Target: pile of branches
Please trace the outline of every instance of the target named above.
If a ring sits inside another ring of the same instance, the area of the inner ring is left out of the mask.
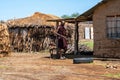
[[[17,27],[9,27],[10,41],[12,51],[23,52],[30,52],[32,51],[37,52],[45,49],[49,49],[49,45],[51,42],[51,41],[55,43],[56,43],[56,36],[57,36],[53,31],[56,29],[52,26],[46,26],[34,25],[30,25],[26,27],[15,26]],[[69,27],[68,26],[66,30],[67,32],[67,38],[69,39],[68,42],[69,43],[72,41],[70,40],[72,36],[73,30]]]
[[[36,51],[34,52],[38,51],[37,52],[42,50],[48,47],[45,46],[47,45],[51,42],[49,42],[49,38],[55,37],[54,36],[52,32],[51,34],[51,29],[53,29],[52,27],[46,26],[36,26],[38,25],[30,27],[16,27],[14,28],[10,27],[9,29],[10,39],[11,47],[12,51],[23,52],[23,51],[26,52]]]
[[[10,46],[9,35],[7,25],[6,25],[2,23],[0,23],[0,58],[2,56],[6,56],[10,54]]]
[[[92,55],[93,53],[93,52],[88,46],[84,44],[80,44],[78,49],[78,53],[76,54],[87,55]],[[74,54],[74,45],[71,45],[67,51],[66,52],[66,53],[73,54]]]

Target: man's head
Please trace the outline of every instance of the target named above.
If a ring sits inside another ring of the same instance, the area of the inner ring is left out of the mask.
[[[65,24],[65,22],[63,20],[61,23],[61,26],[64,26]]]

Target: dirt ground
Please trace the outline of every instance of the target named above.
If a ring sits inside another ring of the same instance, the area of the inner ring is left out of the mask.
[[[60,60],[58,59],[54,59],[46,58],[50,55],[49,54],[41,53],[11,53],[13,54],[9,57],[0,58],[0,80],[120,80],[120,77],[114,77],[110,76],[108,77],[104,75],[111,74],[120,74],[120,65],[119,60],[117,61],[105,61],[95,60],[93,61],[95,62],[91,63],[73,64],[73,60],[71,59]],[[107,63],[110,63],[110,65],[117,65],[117,69],[109,68],[106,69],[105,67]]]

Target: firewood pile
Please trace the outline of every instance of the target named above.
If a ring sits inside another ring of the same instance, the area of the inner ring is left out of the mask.
[[[0,57],[9,55],[10,51],[10,47],[9,36],[7,25],[6,25],[2,23],[0,23]]]
[[[49,45],[50,41],[50,39],[56,39],[51,37],[55,36],[51,33],[51,29],[55,29],[53,27],[45,26],[32,25],[28,27],[26,27],[22,28],[24,27],[9,28],[10,40],[12,51],[23,52],[23,51],[26,52],[36,51],[34,52],[38,51],[43,50],[49,47],[47,46],[46,48],[46,45]]]
[[[57,25],[55,23],[51,23],[47,22],[47,20],[52,19],[59,19],[59,17],[52,15],[48,15],[43,13],[37,12],[36,12],[32,15],[24,18],[14,19],[9,20],[5,23],[8,25],[10,37],[10,42],[12,51],[22,52],[25,51],[25,52],[38,51],[42,50],[48,47],[49,46],[45,46],[48,45],[50,42],[51,37],[53,37],[54,38],[52,33],[51,35],[51,29],[53,29],[53,26]]]
[[[37,52],[45,49],[49,49],[49,45],[51,41],[55,43],[56,39],[56,36],[58,36],[51,31],[54,31],[55,28],[53,27],[47,26],[31,25],[28,27],[11,27],[9,28],[10,40],[11,47],[12,51],[23,52],[32,52],[30,51],[36,52],[37,50]],[[67,38],[69,39],[68,42],[69,43],[71,42],[71,38],[70,34],[72,34],[71,30],[69,29],[67,29],[68,33],[68,34]]]

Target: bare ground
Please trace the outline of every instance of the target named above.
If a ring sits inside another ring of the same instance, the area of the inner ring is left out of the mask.
[[[94,62],[93,63],[81,64],[73,64],[73,60],[71,59],[62,60],[54,59],[45,58],[50,55],[49,54],[39,53],[35,54],[31,53],[14,53],[9,57],[0,58],[0,80],[120,80],[118,76],[118,78],[114,78],[105,76],[107,74],[120,74],[120,70],[119,61],[106,61],[94,60]],[[106,63],[110,63],[112,65],[117,65],[117,69],[110,68],[106,69],[105,67]]]

